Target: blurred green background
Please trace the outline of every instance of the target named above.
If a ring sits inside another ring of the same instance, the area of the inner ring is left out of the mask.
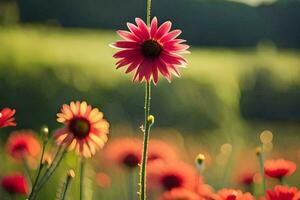
[[[153,14],[163,20],[172,19],[174,26],[183,29],[183,36],[191,46],[191,54],[187,56],[188,68],[182,70],[182,77],[173,79],[171,84],[161,78],[157,87],[153,87],[152,112],[156,117],[154,132],[151,137],[166,138],[184,138],[184,143],[193,145],[200,150],[205,149],[216,156],[222,143],[231,143],[237,156],[244,149],[252,149],[260,143],[259,134],[267,128],[274,133],[274,150],[290,148],[284,156],[297,162],[297,149],[299,145],[300,117],[300,26],[300,0],[283,0],[274,2],[252,1],[235,2],[219,0],[175,0],[170,4],[169,0],[153,0]],[[119,39],[114,31],[124,27],[125,21],[133,21],[135,17],[144,17],[145,2],[136,0],[124,1],[75,1],[31,0],[23,1],[1,0],[0,5],[0,89],[1,93],[0,102],[1,107],[8,106],[16,109],[17,128],[1,129],[2,144],[10,131],[23,128],[37,130],[46,123],[52,130],[58,127],[55,116],[63,103],[68,103],[73,100],[85,100],[89,103],[102,109],[112,126],[111,138],[121,135],[141,135],[138,128],[143,122],[144,85],[131,82],[131,75],[124,75],[123,70],[115,70],[115,60],[111,57],[115,51],[107,45]],[[218,174],[213,166],[207,178],[210,183],[218,182]],[[75,157],[70,156],[66,162],[66,166],[74,166],[76,162]],[[13,164],[6,166],[0,166],[1,173],[17,167]],[[50,184],[57,185],[57,181],[65,177],[60,172]],[[103,199],[112,199],[121,198],[108,193]],[[55,193],[44,190],[50,200],[54,198]],[[228,174],[228,183],[233,184]]]

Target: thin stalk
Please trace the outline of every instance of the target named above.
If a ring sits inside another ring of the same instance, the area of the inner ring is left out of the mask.
[[[31,188],[32,184],[32,180],[29,165],[28,167],[28,163],[26,157],[27,156],[22,156],[22,160],[24,169],[28,182]]]
[[[140,196],[140,200],[146,200],[146,172],[147,156],[147,152],[149,137],[151,125],[150,121],[148,119],[150,111],[150,107],[151,91],[151,84],[147,82],[146,84],[145,93],[145,112],[144,131],[143,151],[142,157],[142,161],[140,171],[140,192],[139,190]],[[148,2],[152,2],[150,1],[148,0]]]
[[[147,25],[150,26],[151,18],[151,0],[147,0]]]
[[[69,175],[67,175],[66,182],[64,183],[62,192],[60,200],[65,200],[66,195],[70,184],[73,177]]]
[[[139,193],[140,195],[140,200],[146,200],[146,173],[147,155],[147,151],[149,138],[150,130],[152,123],[148,119],[150,112],[151,89],[151,83],[147,81],[145,89],[145,105],[144,110],[145,108],[144,121],[144,133],[143,148],[142,161],[140,171],[140,183],[139,181],[140,189]],[[151,0],[147,0],[146,17],[147,26],[150,26],[151,20]]]
[[[257,153],[258,158],[259,160],[260,168],[260,172],[262,179],[262,186],[263,194],[265,194],[266,187],[266,183],[264,169],[264,160],[263,151],[261,148],[260,152]]]
[[[48,180],[53,174],[57,168],[59,166],[67,151],[67,149],[63,149],[63,151],[60,155],[60,156],[61,157],[57,156],[59,158],[55,160],[57,161],[53,161],[52,165],[48,168],[41,180],[38,182],[36,192],[37,194],[40,191]],[[35,198],[34,196],[33,200]]]
[[[43,164],[44,154],[45,152],[45,148],[47,144],[48,140],[44,140],[42,148],[42,152],[40,160],[40,164],[39,167],[38,172],[33,185],[32,188],[29,198],[29,200],[31,199],[31,197],[35,195],[35,193],[34,195],[35,191],[38,181],[40,177],[41,173],[42,170],[44,165]]]
[[[84,198],[84,182],[85,166],[85,162],[84,158],[81,158],[80,163],[80,200],[83,200]]]

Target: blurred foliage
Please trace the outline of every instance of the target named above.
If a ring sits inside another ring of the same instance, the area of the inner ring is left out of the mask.
[[[247,119],[252,120],[262,121],[266,120],[277,121],[300,121],[300,87],[299,83],[291,83],[287,88],[281,80],[276,79],[276,77],[272,76],[272,72],[269,70],[264,69],[256,71],[254,75],[254,80],[249,80],[244,82],[246,87],[241,91],[241,97],[240,104],[242,116]]]
[[[298,22],[300,18],[300,1],[296,0],[280,0],[272,4],[264,4],[257,7],[253,7],[240,3],[223,0],[171,0],[161,0],[159,1],[154,1],[152,11],[154,16],[158,16],[161,21],[172,20],[175,26],[183,30],[183,37],[192,44],[210,46],[228,46],[232,47],[251,46],[255,46],[260,40],[269,40],[274,42],[277,46],[281,47],[300,48],[300,25]],[[145,2],[138,0],[115,0],[111,1],[99,0],[91,0],[87,1],[75,0],[17,0],[20,12],[21,21],[29,23],[43,23],[59,25],[66,27],[87,27],[112,29],[125,28],[126,21],[133,21],[135,17],[145,18]]]
[[[19,11],[16,2],[11,0],[1,0],[0,3],[0,25],[11,25],[16,24],[19,20]]]

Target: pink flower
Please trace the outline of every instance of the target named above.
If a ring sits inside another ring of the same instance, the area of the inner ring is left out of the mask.
[[[0,128],[5,127],[12,126],[16,126],[15,120],[13,116],[14,116],[15,112],[16,112],[15,109],[5,108],[0,111]]]
[[[170,31],[172,23],[169,20],[158,27],[158,22],[156,17],[154,17],[149,28],[139,17],[135,19],[137,26],[131,23],[126,23],[130,31],[120,30],[116,32],[125,40],[114,42],[111,47],[122,49],[113,56],[117,59],[119,59],[117,63],[117,69],[121,67],[128,66],[126,73],[136,71],[132,81],[141,82],[145,80],[149,83],[152,79],[155,85],[158,81],[158,72],[169,81],[171,80],[171,73],[178,77],[180,76],[178,69],[180,67],[185,67],[187,63],[185,59],[180,54],[188,52],[189,45],[181,44],[186,41],[181,39],[175,39],[181,34],[181,30],[175,29],[177,30]]]
[[[14,174],[8,175],[3,177],[1,180],[1,185],[3,189],[9,193],[14,194],[20,194],[24,195],[28,194],[29,188],[25,177],[22,175],[18,173],[16,173]]]

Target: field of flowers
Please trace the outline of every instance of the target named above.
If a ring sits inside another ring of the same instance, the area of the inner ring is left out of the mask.
[[[52,28],[41,26],[19,26],[0,29],[0,69],[1,109],[0,118],[1,158],[0,173],[1,181],[0,200],[13,199],[63,199],[146,200],[179,200],[300,200],[298,166],[300,162],[299,139],[299,114],[300,53],[294,50],[278,49],[266,41],[252,49],[208,49],[189,47],[176,38],[181,32],[177,30],[171,32],[168,22],[158,28],[154,17],[149,30],[142,20],[137,19],[138,28],[132,24],[128,25],[131,32],[118,32],[121,38],[113,32]],[[115,62],[121,69],[115,70]],[[186,50],[192,53],[183,56]],[[162,61],[155,60],[162,55]],[[138,45],[142,40],[143,49]],[[136,82],[129,81],[133,76]],[[123,75],[126,70],[131,73]]]

